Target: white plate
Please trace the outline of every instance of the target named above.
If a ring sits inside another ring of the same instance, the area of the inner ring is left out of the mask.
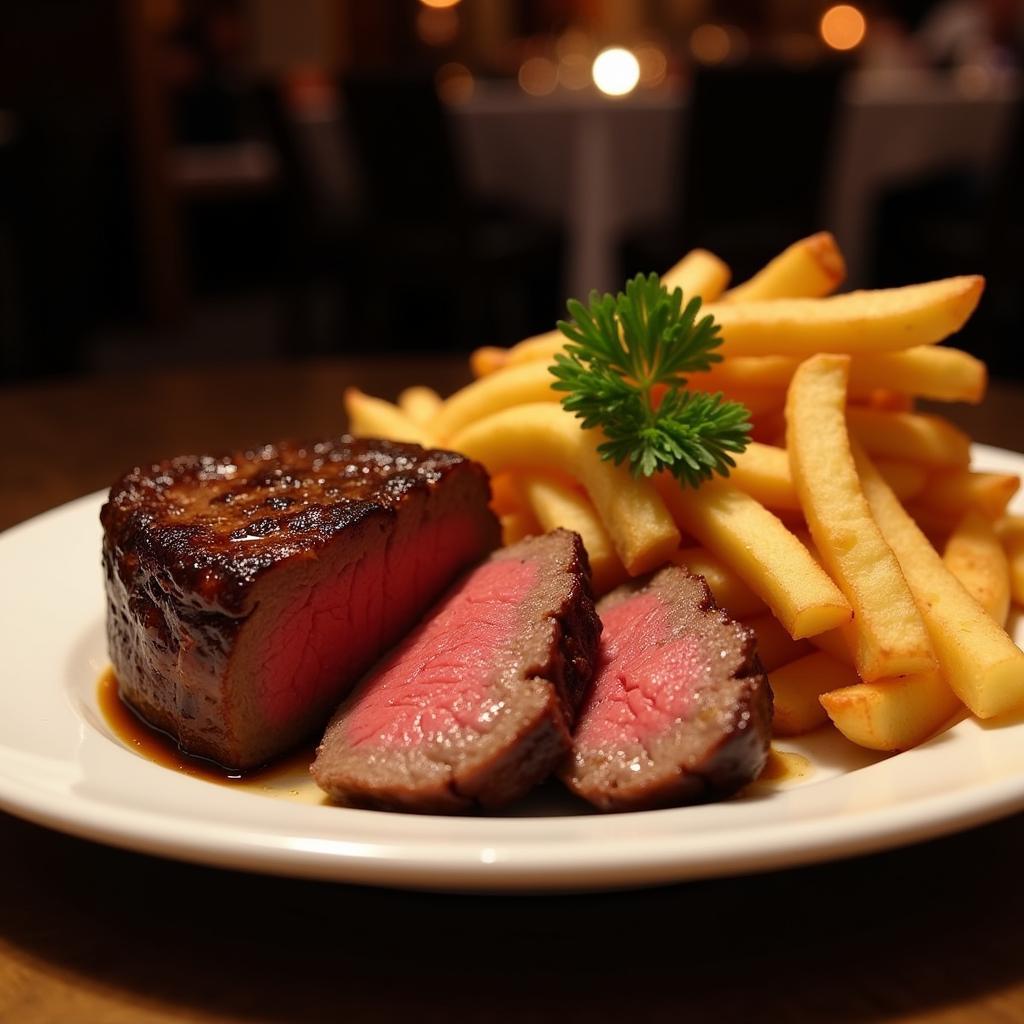
[[[885,759],[857,749],[829,730],[777,745],[807,755],[813,768],[807,776],[774,786],[758,784],[740,798],[714,805],[604,816],[586,813],[552,787],[503,817],[445,818],[345,809],[307,802],[313,790],[295,776],[264,792],[232,788],[189,777],[149,762],[121,743],[100,714],[96,698],[98,677],[106,664],[98,511],[102,496],[91,495],[52,511],[0,535],[0,632],[6,653],[0,693],[0,808],[54,828],[126,848],[228,867],[341,881],[448,889],[583,888],[654,883],[783,867],[892,847],[976,825],[1024,807],[1024,719],[992,728],[970,719],[918,749]],[[974,458],[980,468],[1024,473],[1024,456],[977,445]],[[1024,623],[1016,623],[1016,639],[1024,640]]]

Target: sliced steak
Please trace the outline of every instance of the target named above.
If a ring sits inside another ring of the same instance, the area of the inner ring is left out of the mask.
[[[500,550],[460,580],[398,648],[377,666],[342,706],[328,728],[311,770],[318,784],[335,800],[351,805],[435,812],[454,812],[501,805],[518,798],[553,771],[571,748],[570,731],[596,662],[600,624],[594,608],[586,553],[577,534],[560,530]]]
[[[499,527],[488,507],[489,485],[482,467],[452,452],[428,451],[414,445],[345,437],[313,444],[284,443],[218,457],[182,457],[130,472],[115,484],[101,513],[108,608],[108,644],[122,695],[150,723],[174,735],[184,749],[237,769],[259,765],[319,729],[353,682],[407,631],[456,576],[498,544]]]
[[[562,777],[573,791],[602,810],[628,810],[708,800],[729,795],[758,776],[767,758],[771,733],[771,690],[756,654],[754,632],[732,620],[716,606],[704,579],[672,566],[658,573],[646,586],[628,585],[609,594],[598,606],[603,626],[600,665],[574,734],[573,753]]]

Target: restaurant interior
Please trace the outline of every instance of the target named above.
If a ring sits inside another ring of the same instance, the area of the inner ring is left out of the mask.
[[[969,272],[986,274],[986,300],[958,343],[986,360],[995,375],[1021,375],[1024,125],[1019,76],[1024,54],[1024,5],[1011,0],[827,3],[819,0],[405,0],[374,4],[348,0],[28,0],[6,6],[0,42],[0,381],[279,359],[468,351],[477,345],[506,345],[551,327],[569,298],[616,289],[636,271],[664,270],[689,249],[701,245],[724,257],[740,281],[795,239],[824,228],[834,233],[848,263],[848,287],[883,287]]]

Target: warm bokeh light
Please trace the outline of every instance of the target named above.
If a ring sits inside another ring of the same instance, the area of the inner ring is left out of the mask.
[[[558,80],[558,69],[554,62],[542,57],[532,57],[523,62],[519,69],[518,76],[518,82],[523,91],[534,96],[541,96],[549,94],[556,88]]]
[[[416,31],[421,40],[428,45],[435,46],[445,46],[453,42],[457,38],[459,27],[459,17],[456,10],[425,8],[418,12],[416,20]]]
[[[654,87],[661,84],[665,79],[667,72],[667,59],[663,51],[658,47],[652,44],[644,44],[636,48],[636,56],[639,67],[639,78],[640,84],[646,87]]]
[[[475,84],[473,76],[469,69],[464,65],[455,62],[442,65],[436,73],[435,80],[438,93],[446,103],[455,104],[467,102],[473,95]]]
[[[709,23],[698,26],[692,33],[690,37],[690,49],[695,59],[704,64],[718,64],[722,62],[729,56],[731,48],[731,42],[729,33],[723,26]]]
[[[569,53],[560,59],[558,65],[558,83],[569,90],[577,91],[587,88],[591,83],[590,70],[590,60],[581,53]]]
[[[635,55],[627,49],[615,47],[603,50],[595,59],[592,68],[592,76],[595,84],[602,93],[611,96],[623,96],[633,91],[639,81],[640,67]]]
[[[863,40],[866,32],[866,22],[862,13],[854,5],[840,4],[829,8],[822,17],[819,26],[822,39],[831,48],[842,51],[853,49]]]
[[[437,9],[451,8],[457,5],[461,0],[420,0],[420,3],[427,7]]]

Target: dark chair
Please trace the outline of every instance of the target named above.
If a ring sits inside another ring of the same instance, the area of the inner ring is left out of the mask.
[[[844,63],[832,62],[800,69],[755,63],[738,67],[702,68],[696,74],[687,111],[680,126],[679,189],[669,224],[625,239],[621,253],[627,277],[637,271],[664,270],[695,245],[708,248],[730,263],[736,280],[746,278],[793,241],[828,226],[822,222],[825,179]]]
[[[360,76],[343,79],[344,121],[359,169],[363,196],[367,326],[376,343],[398,349],[466,348],[485,343],[508,344],[528,334],[550,328],[561,307],[562,230],[512,207],[474,202],[464,178],[448,115],[431,79],[415,76]]]
[[[358,256],[359,236],[353,220],[325,196],[301,120],[295,116],[282,82],[265,81],[256,88],[253,99],[262,132],[274,151],[278,166],[280,255],[278,273],[283,289],[282,349],[289,355],[302,355],[345,347],[346,339],[357,330],[359,291],[356,279],[360,265]]]

